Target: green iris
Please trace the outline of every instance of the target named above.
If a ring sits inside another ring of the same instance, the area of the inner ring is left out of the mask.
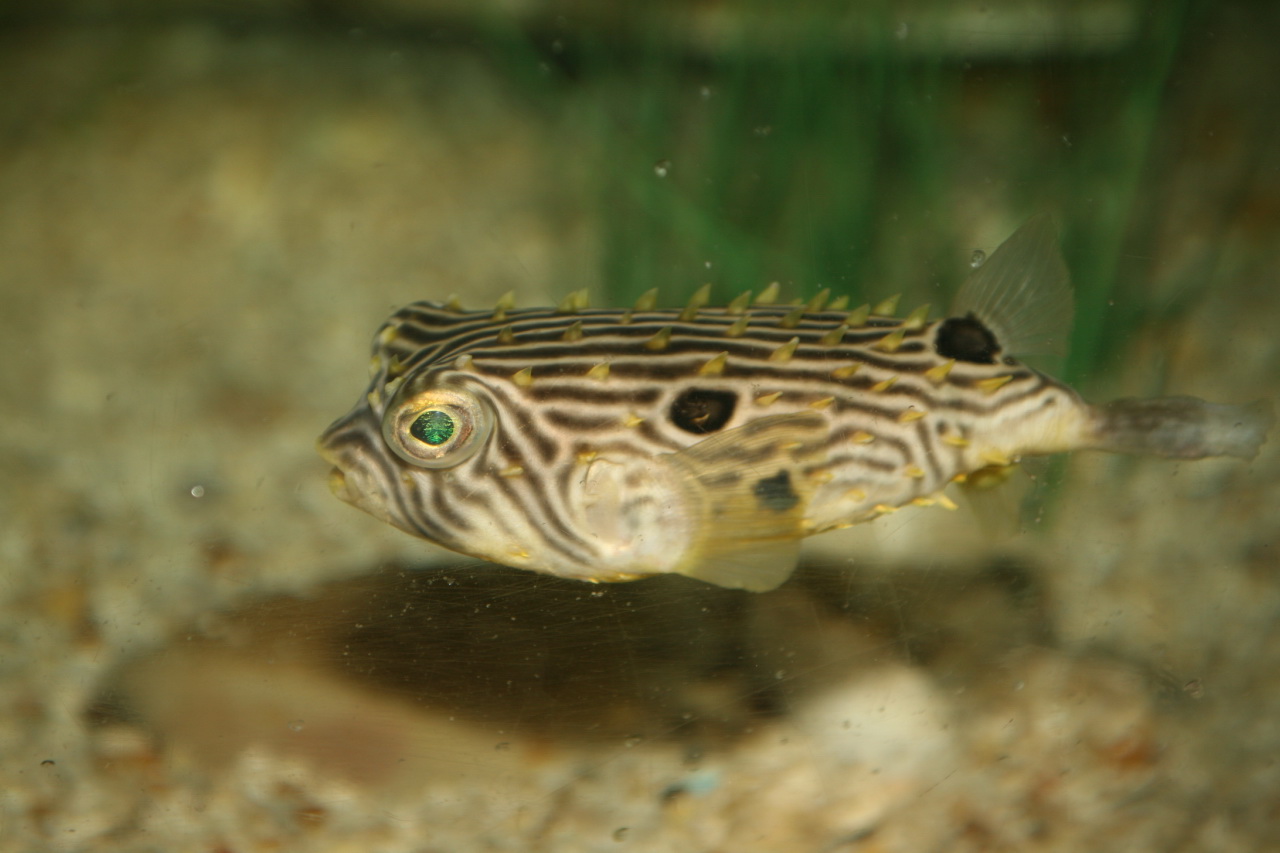
[[[439,410],[428,410],[421,413],[414,421],[409,429],[410,434],[417,439],[429,445],[436,446],[443,444],[453,436],[456,428],[453,418],[446,412]]]

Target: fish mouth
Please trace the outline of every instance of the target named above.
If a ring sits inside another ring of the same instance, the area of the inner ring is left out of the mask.
[[[328,484],[331,491],[336,497],[345,502],[355,504],[354,498],[348,487],[346,474],[339,467],[332,467],[328,477]]]
[[[331,466],[328,476],[328,484],[331,491],[337,498],[351,504],[356,504],[355,496],[349,483],[343,464],[342,456],[333,445],[331,439],[335,431],[332,426],[316,441],[316,450],[320,457]]]
[[[316,440],[316,452],[331,467],[328,476],[328,485],[335,497],[376,517],[400,526],[394,515],[397,482],[384,482],[383,473],[388,477],[397,476],[399,467],[381,442],[381,437],[367,408],[358,408],[331,425]]]

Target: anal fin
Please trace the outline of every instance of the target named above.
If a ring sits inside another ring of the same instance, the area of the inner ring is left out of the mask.
[[[1020,465],[990,466],[970,473],[961,486],[961,491],[984,538],[991,543],[1005,542],[1017,535],[1021,528],[1021,506],[1034,485],[1024,466]]]

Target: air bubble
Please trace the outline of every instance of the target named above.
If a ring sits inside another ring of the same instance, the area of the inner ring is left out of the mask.
[[[971,255],[970,262],[970,266],[975,269],[980,267],[986,262],[986,253],[980,249],[974,249]]]
[[[655,175],[660,178],[664,178],[668,175],[671,165],[671,161],[667,159],[662,159],[655,163],[654,167],[653,167]]]

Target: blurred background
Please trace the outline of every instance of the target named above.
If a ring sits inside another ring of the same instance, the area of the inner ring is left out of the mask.
[[[14,0],[0,9],[0,332],[0,850],[639,850],[670,851],[1261,850],[1280,845],[1280,575],[1280,482],[1274,438],[1255,461],[1177,462],[1083,455],[1056,462],[999,532],[967,512],[907,511],[847,533],[816,538],[798,577],[774,593],[749,596],[672,578],[597,588],[474,563],[402,535],[331,497],[313,439],[364,392],[370,335],[391,309],[425,297],[484,308],[512,289],[521,305],[549,304],[584,286],[596,305],[628,304],[652,286],[672,306],[709,281],[717,302],[777,280],[787,300],[829,289],[859,304],[896,294],[941,313],[972,262],[1038,211],[1056,215],[1078,295],[1072,353],[1061,374],[1091,399],[1185,393],[1227,403],[1277,397],[1280,323],[1280,7],[1204,0],[842,0],[616,3],[581,0],[218,0]]]

